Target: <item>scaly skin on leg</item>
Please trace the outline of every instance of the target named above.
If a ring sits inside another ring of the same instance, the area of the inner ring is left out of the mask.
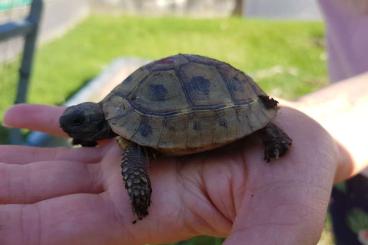
[[[292,139],[281,129],[274,124],[273,123],[269,123],[266,127],[260,130],[260,136],[263,142],[265,149],[265,153],[264,158],[268,163],[272,160],[276,160],[280,157],[287,153],[292,143]]]
[[[121,137],[118,137],[118,141],[119,145],[124,151],[122,155],[122,159],[121,163],[122,173],[123,179],[125,183],[125,187],[128,192],[129,196],[131,200],[133,211],[137,218],[137,219],[132,222],[136,224],[136,221],[141,219],[148,215],[148,209],[150,205],[151,201],[151,195],[152,191],[149,177],[147,173],[147,169],[149,161],[144,147],[138,145],[132,142],[127,141]]]

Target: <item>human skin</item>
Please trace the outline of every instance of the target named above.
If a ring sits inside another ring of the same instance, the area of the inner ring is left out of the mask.
[[[368,122],[368,72],[339,82],[329,86],[314,93],[305,96],[301,98],[295,103],[291,105],[311,117],[318,121],[349,154],[352,159],[348,164],[344,164],[345,170],[341,172],[343,176],[336,176],[336,181],[342,180],[346,178],[345,172],[349,172],[353,174],[360,172],[368,177],[368,155],[367,146],[368,132],[367,128]]]
[[[366,110],[368,106],[368,73],[333,85],[302,98],[295,104],[283,100],[282,104],[297,108],[305,113],[282,106],[274,122],[286,131],[294,141],[289,153],[280,159],[267,165],[262,158],[264,149],[256,137],[250,137],[218,150],[181,158],[166,157],[152,161],[150,168],[153,191],[150,215],[136,224],[131,223],[134,219],[131,210],[128,195],[124,189],[119,166],[121,151],[114,141],[100,142],[100,146],[95,148],[38,148],[23,146],[0,146],[0,244],[79,244],[126,244],[165,243],[201,235],[227,237],[224,244],[315,244],[319,239],[333,183],[346,179],[363,170],[368,164],[368,153],[364,149],[368,131],[364,129],[368,122]],[[65,136],[58,124],[58,119],[65,108],[39,105],[16,105],[5,114],[4,123],[9,126],[43,131],[54,135]]]
[[[0,146],[0,244],[7,245],[92,244],[152,244],[173,242],[199,235],[226,237],[224,245],[241,244],[315,244],[319,239],[323,225],[331,189],[336,177],[347,178],[352,174],[351,168],[346,168],[345,164],[352,164],[350,156],[320,125],[305,115],[291,108],[282,107],[274,122],[286,131],[293,140],[290,152],[277,161],[266,163],[263,159],[263,147],[256,137],[250,137],[218,150],[181,158],[165,157],[151,162],[149,170],[153,187],[152,200],[149,216],[135,224],[128,196],[124,188],[120,170],[121,151],[114,141],[105,141],[97,148],[39,148],[23,146]],[[18,105],[8,109],[3,122],[8,126],[43,131],[54,135],[65,136],[58,124],[58,119],[65,108],[40,105]]]

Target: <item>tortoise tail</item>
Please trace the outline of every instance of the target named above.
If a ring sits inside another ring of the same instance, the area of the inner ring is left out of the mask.
[[[276,109],[278,105],[279,102],[276,100],[266,95],[260,95],[258,96],[261,101],[267,109]]]

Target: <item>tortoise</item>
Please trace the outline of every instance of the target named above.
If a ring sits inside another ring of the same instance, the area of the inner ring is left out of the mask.
[[[99,103],[86,102],[66,108],[59,121],[62,129],[73,138],[73,144],[79,144],[83,146],[96,146],[98,140],[108,138],[117,137],[119,145],[123,150],[121,165],[123,179],[128,192],[136,219],[133,223],[145,217],[151,202],[151,186],[147,168],[152,155],[148,152],[156,151],[170,155],[185,155],[214,149],[256,132],[262,140],[265,148],[264,155],[265,161],[277,159],[288,151],[292,141],[284,131],[271,122],[277,113],[278,102],[269,96],[255,83],[251,77],[227,63],[211,58],[198,55],[182,54],[177,54],[147,64],[139,68],[118,85]]]

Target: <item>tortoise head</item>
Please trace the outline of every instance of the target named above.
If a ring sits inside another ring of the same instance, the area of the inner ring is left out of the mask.
[[[101,106],[99,103],[86,102],[77,105],[68,107],[60,118],[59,123],[61,127],[67,134],[73,138],[73,144],[80,144],[84,146],[93,146],[97,144],[97,140],[108,138],[115,136],[110,127],[105,119],[105,116]]]

